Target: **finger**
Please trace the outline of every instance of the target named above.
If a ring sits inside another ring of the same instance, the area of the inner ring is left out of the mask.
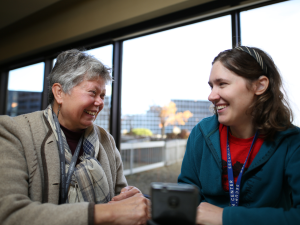
[[[114,204],[116,202],[113,201],[111,201],[106,204]]]
[[[119,201],[127,198],[125,194],[125,196],[122,195],[127,192],[133,188],[133,186],[127,186],[121,189],[121,193],[118,195],[112,198],[112,201]]]
[[[112,198],[112,201],[120,201],[124,199],[126,199],[126,194],[125,193],[121,193],[121,194],[116,196]]]
[[[112,201],[120,201],[126,199],[135,195],[139,193],[140,193],[138,189],[134,188],[131,189],[124,192],[119,195],[112,198]]]
[[[134,187],[132,186],[127,186],[121,189],[121,193],[127,192],[128,191],[132,189]]]
[[[137,194],[140,194],[140,192],[137,188],[133,188],[131,189],[126,192],[122,193],[118,196],[117,197],[118,200],[122,200],[128,198],[129,198]]]
[[[134,187],[133,188],[127,191],[126,193],[128,197],[130,197],[138,193],[140,193],[142,192],[138,189]]]

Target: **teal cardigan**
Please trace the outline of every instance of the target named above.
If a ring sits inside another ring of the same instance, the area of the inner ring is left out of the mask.
[[[269,224],[276,225],[295,224],[300,225],[300,129],[295,126],[283,132],[277,132],[274,141],[265,141],[251,164],[247,170],[243,175],[241,182],[240,202],[238,207],[229,207],[229,193],[223,190],[222,183],[222,168],[219,129],[219,123],[216,115],[204,119],[194,127],[189,137],[185,154],[182,164],[181,173],[178,178],[178,182],[192,184],[196,185],[199,189],[200,201],[204,201],[223,208],[223,225],[235,224],[252,225]],[[292,194],[293,204],[291,201],[290,195]]]

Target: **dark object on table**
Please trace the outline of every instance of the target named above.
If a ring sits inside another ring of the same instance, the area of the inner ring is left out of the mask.
[[[152,213],[152,221],[160,225],[166,225],[170,224],[175,225],[194,225],[196,221],[196,216],[198,201],[198,190],[195,186],[187,184],[167,183],[155,182],[151,184]]]
[[[151,220],[148,220],[147,223],[147,225],[161,225],[159,224],[158,224]]]

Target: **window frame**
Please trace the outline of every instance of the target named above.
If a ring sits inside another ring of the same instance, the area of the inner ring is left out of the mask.
[[[114,138],[118,149],[120,149],[121,131],[121,103],[122,69],[122,62],[123,42],[135,38],[175,28],[216,18],[227,15],[231,15],[232,37],[232,47],[241,42],[240,12],[243,11],[283,2],[288,0],[274,0],[268,1],[264,0],[263,1],[240,6],[237,4],[244,0],[237,1],[223,0],[221,1],[214,1],[206,3],[200,5],[156,18],[126,27],[66,45],[61,46],[56,48],[10,62],[0,66],[0,115],[5,115],[6,111],[7,92],[9,71],[15,69],[40,62],[45,62],[44,77],[44,85],[41,103],[42,109],[46,108],[48,101],[48,82],[47,77],[51,71],[54,58],[61,52],[67,49],[77,48],[81,50],[84,45],[86,50],[100,47],[111,44],[113,45],[113,74],[114,81],[112,85],[111,107],[110,116],[110,132]],[[231,8],[224,9],[226,6]]]

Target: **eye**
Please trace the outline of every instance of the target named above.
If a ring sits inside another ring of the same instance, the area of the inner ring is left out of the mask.
[[[100,97],[103,101],[104,100],[106,95],[105,94],[101,94],[103,95],[100,95]]]
[[[227,84],[223,82],[222,82],[218,85],[223,86]]]
[[[94,90],[88,92],[93,93],[91,94],[96,95],[96,91],[92,91]]]

